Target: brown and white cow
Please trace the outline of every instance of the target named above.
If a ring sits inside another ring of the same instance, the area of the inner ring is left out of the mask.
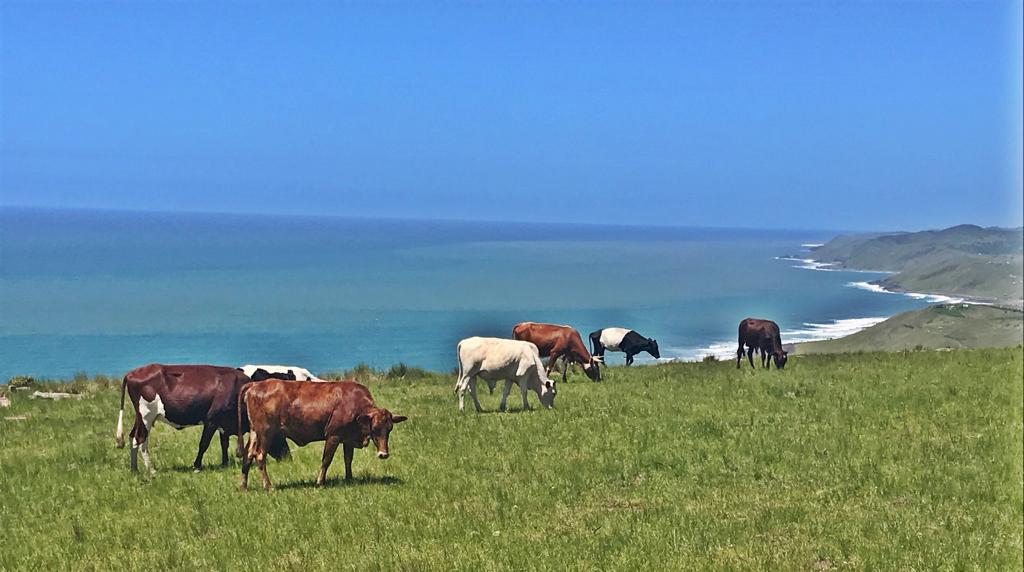
[[[564,358],[566,362],[578,363],[583,369],[585,374],[593,381],[600,381],[600,367],[601,359],[593,357],[583,342],[579,332],[570,326],[529,322],[523,322],[516,325],[513,329],[513,339],[531,342],[537,346],[541,357],[549,358],[546,370],[549,375],[559,358]],[[562,371],[563,382],[567,379],[564,367]]]
[[[777,369],[783,369],[788,359],[788,353],[783,350],[779,326],[774,322],[769,320],[750,318],[746,318],[739,324],[738,333],[737,368],[740,368],[740,364],[744,351],[744,345],[748,346],[746,351],[751,367],[755,367],[752,357],[755,350],[761,353],[762,367],[770,368],[771,360],[774,360]]]
[[[239,401],[237,427],[250,426],[252,434],[242,461],[241,490],[247,490],[249,467],[254,459],[261,473],[264,488],[270,491],[272,487],[266,468],[266,455],[273,452],[275,445],[286,438],[301,446],[317,441],[325,441],[321,465],[316,481],[317,486],[323,486],[327,472],[339,444],[344,446],[345,480],[351,480],[352,474],[351,465],[355,448],[364,448],[372,439],[379,459],[389,458],[389,435],[394,425],[408,419],[376,406],[368,388],[354,381],[324,382],[270,380],[248,384],[242,391]]]
[[[124,447],[123,421],[125,393],[129,395],[135,411],[135,423],[130,432],[131,442],[130,466],[132,471],[137,471],[137,454],[141,451],[146,470],[152,475],[156,472],[149,455],[148,438],[156,421],[163,421],[176,429],[194,425],[202,425],[203,429],[193,469],[201,470],[203,457],[215,432],[219,430],[222,451],[221,464],[228,465],[228,447],[230,435],[237,433],[237,400],[241,388],[251,380],[236,368],[205,365],[172,365],[150,364],[131,371],[123,377],[121,393],[121,407],[118,417],[115,439],[118,448]]]

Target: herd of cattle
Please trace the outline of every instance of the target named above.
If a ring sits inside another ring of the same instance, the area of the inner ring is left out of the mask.
[[[124,447],[124,401],[127,393],[136,414],[129,436],[131,440],[130,467],[133,472],[138,470],[137,456],[141,453],[147,473],[156,473],[149,455],[148,438],[157,420],[177,429],[200,424],[203,428],[193,468],[199,471],[214,434],[219,433],[222,465],[227,466],[230,435],[237,435],[237,454],[242,460],[241,488],[246,490],[250,466],[254,460],[260,472],[264,489],[272,489],[266,469],[266,455],[281,459],[289,454],[287,439],[300,446],[317,441],[326,442],[316,484],[321,487],[339,444],[343,447],[346,480],[352,479],[353,450],[366,447],[372,440],[379,459],[389,458],[389,437],[394,425],[408,419],[377,406],[366,387],[354,381],[326,382],[301,366],[248,365],[238,368],[203,365],[169,365],[151,364],[130,371],[123,379],[115,440],[118,448]],[[513,384],[520,388],[524,409],[529,409],[528,392],[533,390],[544,407],[552,408],[557,391],[556,383],[549,375],[561,364],[562,381],[570,364],[577,364],[592,381],[600,381],[605,351],[625,352],[627,366],[641,351],[660,359],[657,341],[625,328],[607,328],[590,333],[591,351],[585,346],[578,331],[570,326],[525,322],[515,325],[512,339],[472,337],[461,340],[457,345],[458,375],[455,388],[460,412],[464,409],[464,396],[468,389],[477,411],[482,410],[476,392],[476,378],[483,379],[492,392],[499,381],[505,381],[499,409],[504,411]],[[783,368],[787,359],[776,323],[749,318],[739,324],[738,369],[745,349],[752,368],[754,351],[760,353],[763,367]]]

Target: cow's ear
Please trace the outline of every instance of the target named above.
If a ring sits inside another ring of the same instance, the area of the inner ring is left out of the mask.
[[[400,423],[407,420],[408,418],[407,416],[399,415],[395,416],[393,416],[392,421],[395,424]]]

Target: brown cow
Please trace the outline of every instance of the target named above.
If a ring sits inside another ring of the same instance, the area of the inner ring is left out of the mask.
[[[376,407],[368,389],[355,381],[323,382],[269,380],[251,383],[242,390],[237,415],[239,428],[248,422],[253,434],[242,461],[241,489],[246,490],[250,465],[254,459],[261,473],[264,488],[270,491],[272,487],[265,465],[266,454],[273,451],[274,445],[287,437],[300,446],[316,441],[325,441],[321,467],[316,479],[317,487],[323,486],[327,472],[339,444],[344,445],[345,479],[352,479],[351,465],[355,448],[364,448],[372,438],[379,459],[389,458],[388,440],[393,425],[406,420],[406,416],[394,416],[388,410]]]
[[[770,368],[770,358],[774,360],[777,369],[783,369],[788,359],[788,353],[782,347],[779,325],[772,321],[760,319],[746,318],[740,324],[738,330],[737,368],[740,368],[740,364],[744,351],[744,345],[747,345],[747,356],[751,366],[754,367],[752,356],[755,350],[760,352],[762,360],[762,367]]]
[[[549,376],[559,358],[564,358],[566,362],[578,363],[590,379],[594,381],[600,381],[600,366],[601,360],[593,357],[584,344],[578,331],[569,326],[529,322],[523,322],[516,325],[513,329],[513,339],[530,342],[537,346],[541,357],[548,357],[549,361],[546,368],[546,372]],[[562,372],[563,382],[567,379],[564,368]]]
[[[141,450],[145,467],[150,474],[155,474],[148,450],[148,437],[156,421],[161,420],[177,429],[192,425],[203,425],[198,453],[192,467],[197,471],[202,468],[202,460],[214,433],[219,430],[222,452],[221,464],[227,466],[229,437],[238,432],[236,411],[239,390],[251,380],[236,368],[205,365],[172,365],[150,364],[131,371],[123,379],[121,391],[121,408],[118,418],[115,441],[118,448],[124,447],[123,420],[125,392],[130,396],[135,412],[135,423],[130,433],[131,441],[130,467],[133,472],[137,470],[137,453]],[[239,443],[238,453],[243,452]]]

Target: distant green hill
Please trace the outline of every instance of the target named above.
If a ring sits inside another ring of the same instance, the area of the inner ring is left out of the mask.
[[[962,225],[942,230],[910,233],[876,234],[841,236],[812,251],[814,260],[831,263],[840,268],[888,271],[896,273],[877,283],[889,289],[964,296],[1017,305],[1021,305],[1024,269],[1024,231],[1017,229],[983,228],[972,225]]]
[[[1002,347],[1020,345],[1024,339],[1024,312],[1016,309],[992,306],[959,304],[949,304],[934,306],[897,315],[871,327],[846,337],[832,340],[796,344],[796,354],[821,353],[839,353],[859,351],[891,351],[920,348],[930,349]]]

